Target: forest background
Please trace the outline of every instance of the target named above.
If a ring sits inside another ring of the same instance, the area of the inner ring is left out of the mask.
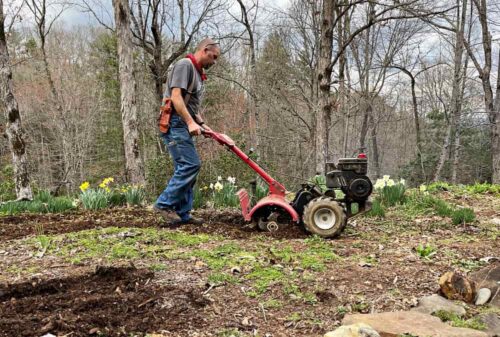
[[[0,201],[22,197],[22,184],[28,184],[32,190],[48,190],[57,194],[74,194],[84,180],[94,184],[109,176],[121,183],[143,184],[151,198],[160,193],[172,171],[172,164],[158,136],[156,122],[165,80],[171,65],[193,49],[202,38],[209,36],[221,43],[221,60],[208,74],[203,112],[206,122],[215,130],[230,135],[242,149],[291,190],[317,174],[324,173],[325,162],[366,152],[369,159],[369,176],[374,179],[386,175],[403,178],[412,185],[433,181],[449,181],[455,183],[500,182],[500,149],[499,2],[483,0],[430,1],[426,0],[382,1],[348,0],[292,0],[279,6],[275,3],[255,0],[117,0],[111,1],[77,0],[71,1],[28,0],[3,2],[3,23],[9,58],[2,65],[2,75],[10,68],[13,77],[2,76],[2,95],[4,111],[0,127]],[[244,185],[255,176],[238,158],[210,140],[199,137],[197,143],[204,164],[197,186],[203,187],[217,181],[217,177],[236,177],[238,185]],[[119,66],[129,56],[132,77],[125,81]],[[8,83],[18,105],[18,118],[9,110]],[[113,18],[116,13],[127,13],[129,27],[120,27]],[[125,55],[123,42],[128,39],[131,54]],[[12,126],[19,127],[18,138],[12,136]],[[16,155],[15,144],[24,146]]]

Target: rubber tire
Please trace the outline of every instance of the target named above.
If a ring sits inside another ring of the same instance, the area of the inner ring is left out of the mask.
[[[319,197],[314,199],[307,204],[304,209],[303,217],[303,221],[306,229],[311,233],[316,234],[322,237],[327,238],[332,238],[340,235],[346,226],[347,222],[347,217],[345,211],[342,206],[331,198],[327,197]],[[323,229],[317,226],[314,221],[314,214],[319,210],[326,208],[330,210],[336,215],[336,221],[334,225],[329,229]]]

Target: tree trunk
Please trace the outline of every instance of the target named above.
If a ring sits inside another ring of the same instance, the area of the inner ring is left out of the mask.
[[[138,135],[137,110],[137,88],[134,76],[133,51],[132,40],[130,29],[130,22],[131,22],[129,5],[127,0],[113,0],[113,4],[118,46],[119,70],[119,74],[121,98],[121,111],[124,141],[126,179],[133,184],[145,184],[143,165],[139,150]]]
[[[319,87],[318,94],[318,104],[315,113],[316,124],[315,137],[315,161],[316,173],[321,174],[325,174],[325,164],[327,160],[328,152],[329,130],[332,107],[330,100],[330,93],[331,73],[330,64],[332,55],[333,41],[333,34],[335,14],[336,0],[324,0],[322,9],[323,19],[321,25],[321,31],[319,57],[318,64],[317,75]]]
[[[454,74],[452,90],[450,117],[450,123],[448,127],[447,133],[433,180],[436,181],[441,180],[442,171],[449,149],[450,144],[456,136],[456,132],[460,117],[462,106],[462,82],[464,78],[462,71],[463,67],[462,63],[464,50],[464,31],[466,16],[467,0],[462,0],[462,8],[457,5],[457,21],[459,28],[455,35],[456,39],[454,51]]]
[[[491,114],[491,129],[492,157],[492,182],[495,184],[500,184],[500,52],[499,54],[497,76],[496,95],[493,112]]]
[[[380,157],[378,148],[377,137],[377,127],[376,122],[375,124],[372,114],[370,117],[370,121],[372,125],[370,133],[371,139],[372,150],[373,158],[370,162],[370,166],[371,164],[376,175],[372,178],[380,178],[381,176],[380,163]]]
[[[1,91],[0,99],[4,107],[7,121],[6,128],[6,132],[12,157],[13,166],[14,170],[15,184],[17,200],[30,200],[33,198],[32,191],[30,184],[30,180],[26,150],[26,145],[23,138],[23,130],[21,124],[21,117],[19,111],[17,102],[12,91],[12,74],[9,62],[9,57],[7,45],[4,25],[3,0],[0,0],[0,93]]]

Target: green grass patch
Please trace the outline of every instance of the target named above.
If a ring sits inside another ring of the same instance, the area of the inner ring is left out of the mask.
[[[452,215],[452,221],[454,225],[471,223],[475,221],[475,215],[473,210],[469,208],[462,208],[454,211]]]
[[[228,283],[230,284],[234,284],[239,282],[238,278],[232,275],[227,273],[215,272],[216,273],[212,273],[208,276],[208,280],[207,280],[210,285],[217,286]]]
[[[266,309],[281,309],[283,306],[283,302],[279,300],[275,299],[270,299],[260,303],[263,308]]]
[[[101,258],[108,260],[124,259],[131,260],[142,258],[163,258],[167,259],[180,258],[183,249],[219,239],[218,237],[204,234],[194,235],[181,232],[167,231],[155,228],[128,228],[109,227],[101,229],[94,229],[54,236],[46,236],[51,243],[46,253],[53,253],[65,257],[70,263],[80,263],[88,259]],[[43,237],[40,235],[33,239],[30,239],[32,244],[38,247],[42,245],[38,242]]]
[[[367,211],[366,216],[373,217],[385,218],[385,210],[379,198],[375,198],[372,203],[372,208],[368,213]]]
[[[254,291],[253,293],[249,293],[250,296],[256,295],[257,296],[262,294],[266,292],[269,286],[279,283],[283,282],[287,278],[283,271],[277,268],[271,267],[256,266],[251,273],[246,276],[247,279],[252,281],[252,287]]]
[[[452,326],[457,327],[463,328],[467,328],[479,330],[486,330],[487,326],[476,317],[469,319],[464,319],[453,313],[441,310],[439,310],[432,315],[440,318],[443,322],[450,322]]]

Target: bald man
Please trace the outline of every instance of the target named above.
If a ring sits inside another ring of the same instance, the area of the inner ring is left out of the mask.
[[[166,220],[165,226],[176,226],[184,224],[203,224],[203,219],[194,218],[190,214],[193,204],[193,187],[200,169],[201,165],[193,140],[193,136],[201,135],[202,128],[211,132],[210,127],[204,123],[199,111],[204,91],[204,82],[207,78],[204,71],[215,64],[220,54],[220,48],[218,44],[208,37],[199,43],[194,54],[189,54],[184,58],[175,63],[167,81],[164,97],[171,97],[173,105],[173,110],[168,131],[162,137],[174,162],[174,172],[166,188],[158,198],[154,207]]]

